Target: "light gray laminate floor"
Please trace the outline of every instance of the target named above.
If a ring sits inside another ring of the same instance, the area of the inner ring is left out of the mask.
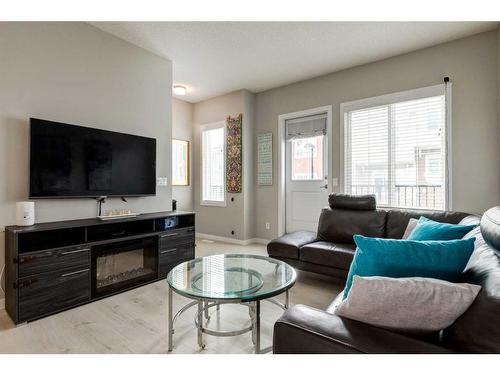
[[[0,310],[0,353],[167,353],[167,290],[166,281],[161,281],[32,322],[18,327],[14,325],[4,310]],[[176,322],[174,338],[174,353],[252,353],[253,349],[250,333],[235,337],[218,337],[206,336],[206,348],[201,351],[197,345],[197,338],[193,320],[195,308],[185,312]],[[298,280],[290,292],[291,305],[301,303],[320,308],[325,307],[343,287],[330,278],[304,272],[298,272]],[[234,329],[249,323],[248,310],[245,306],[231,305],[223,305],[219,316],[213,308],[208,327],[223,329]],[[242,246],[201,240],[197,240],[196,256],[224,253],[243,253],[266,254],[265,246],[261,245]],[[282,312],[278,307],[270,303],[262,302],[262,347],[271,345],[272,327]],[[189,300],[174,294],[174,312]]]

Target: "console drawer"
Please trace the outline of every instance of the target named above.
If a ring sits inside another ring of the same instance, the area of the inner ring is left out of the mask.
[[[195,243],[195,237],[194,228],[190,228],[188,229],[184,229],[174,230],[160,234],[159,239],[159,249],[170,249],[175,247],[181,244],[191,243]]]
[[[194,259],[194,244],[189,244],[187,245],[183,245],[176,248],[169,249],[159,250],[159,277],[165,277],[172,268],[181,263],[189,260]]]
[[[90,263],[90,247],[81,245],[79,246],[75,246],[49,250],[20,254],[18,257],[18,269],[19,277],[23,277],[45,272],[50,272],[66,268],[89,267]]]
[[[88,267],[84,269],[75,269],[62,272],[53,272],[26,278],[20,279],[18,285],[18,320],[21,322],[36,318],[71,307],[90,300],[90,271]]]

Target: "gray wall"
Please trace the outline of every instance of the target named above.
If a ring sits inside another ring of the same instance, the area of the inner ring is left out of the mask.
[[[171,103],[172,67],[170,62],[84,23],[0,23],[0,229],[15,222],[15,202],[28,199],[28,117],[36,117],[157,138],[157,175],[171,177]],[[92,217],[96,216],[96,203],[90,199],[66,200],[36,200],[36,222]],[[118,208],[124,206],[138,212],[166,210],[171,209],[171,187],[158,187],[156,197],[130,199],[128,205],[117,199],[108,200],[104,208]],[[4,263],[3,232],[0,241],[0,268]]]
[[[479,213],[500,202],[499,133],[499,70],[498,63],[499,57],[498,32],[495,30],[433,47],[282,87],[256,94],[256,133],[272,131],[277,140],[278,115],[326,105],[333,105],[333,131],[334,149],[331,156],[334,177],[340,177],[339,145],[340,103],[395,92],[442,83],[443,76],[450,76],[453,83],[452,96],[453,199],[452,204],[454,210]],[[276,183],[278,170],[276,141],[274,147],[274,185],[269,187],[255,186],[256,221],[255,225],[256,237],[271,239],[277,235],[277,206],[278,192]],[[271,230],[265,230],[265,222],[271,222]]]
[[[193,209],[193,141],[193,104],[174,98],[172,98],[172,138],[191,142],[190,143],[190,186],[172,186],[172,198],[177,200],[177,210],[192,211]]]
[[[244,200],[244,239],[248,240],[254,238],[255,232],[255,200],[254,181],[256,160],[255,156],[256,152],[255,119],[255,95],[247,90],[243,91],[244,109],[243,131],[243,178]]]
[[[252,237],[254,220],[253,209],[253,165],[254,111],[254,95],[245,89],[194,104],[194,133],[193,172],[192,177],[194,184],[194,209],[196,213],[197,232],[207,234],[232,238],[239,240],[245,240]],[[200,206],[201,188],[201,183],[200,126],[206,124],[224,121],[228,115],[233,116],[243,113],[243,186],[242,193],[236,194],[226,193],[227,207]],[[235,202],[230,202],[233,197]],[[230,234],[233,229],[235,234]]]

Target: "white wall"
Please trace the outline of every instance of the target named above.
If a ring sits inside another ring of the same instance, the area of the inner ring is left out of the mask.
[[[340,103],[400,91],[439,84],[448,75],[453,83],[452,123],[453,175],[452,209],[473,213],[480,213],[500,202],[499,133],[499,55],[498,32],[495,30],[395,57],[263,92],[256,95],[256,133],[272,132],[277,140],[278,115],[326,105],[333,105],[333,138],[334,148],[331,156],[334,177],[341,177],[340,155],[339,151]],[[273,186],[255,186],[256,223],[255,227],[256,237],[272,239],[277,235],[278,201],[277,177],[278,169],[277,148],[275,143],[273,170],[275,182]],[[271,222],[271,230],[265,230],[265,222]],[[339,186],[333,191],[341,191]]]
[[[172,138],[182,140],[189,141],[190,145],[190,186],[172,186],[172,198],[177,200],[177,210],[189,211],[193,210],[193,158],[193,104],[174,98],[172,100]]]
[[[35,117],[157,138],[157,175],[171,177],[171,103],[172,67],[170,62],[84,23],[0,23],[0,229],[15,222],[15,202],[28,199],[28,118]],[[36,217],[38,222],[92,217],[96,216],[96,203],[90,199],[73,199],[69,200],[36,200]],[[149,212],[171,209],[171,187],[158,187],[156,197],[130,199],[128,205],[116,199],[109,200],[105,208],[118,208],[124,206],[138,212]],[[0,236],[0,268],[4,262],[3,236]]]

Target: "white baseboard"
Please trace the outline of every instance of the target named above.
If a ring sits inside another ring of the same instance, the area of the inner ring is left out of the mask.
[[[222,242],[235,244],[245,246],[253,243],[262,244],[267,244],[270,240],[258,238],[254,238],[245,240],[241,240],[227,237],[219,236],[208,234],[196,232],[196,234],[195,234],[197,238],[210,240]]]
[[[252,243],[263,244],[263,245],[267,245],[271,240],[262,238],[255,238],[251,239]]]

